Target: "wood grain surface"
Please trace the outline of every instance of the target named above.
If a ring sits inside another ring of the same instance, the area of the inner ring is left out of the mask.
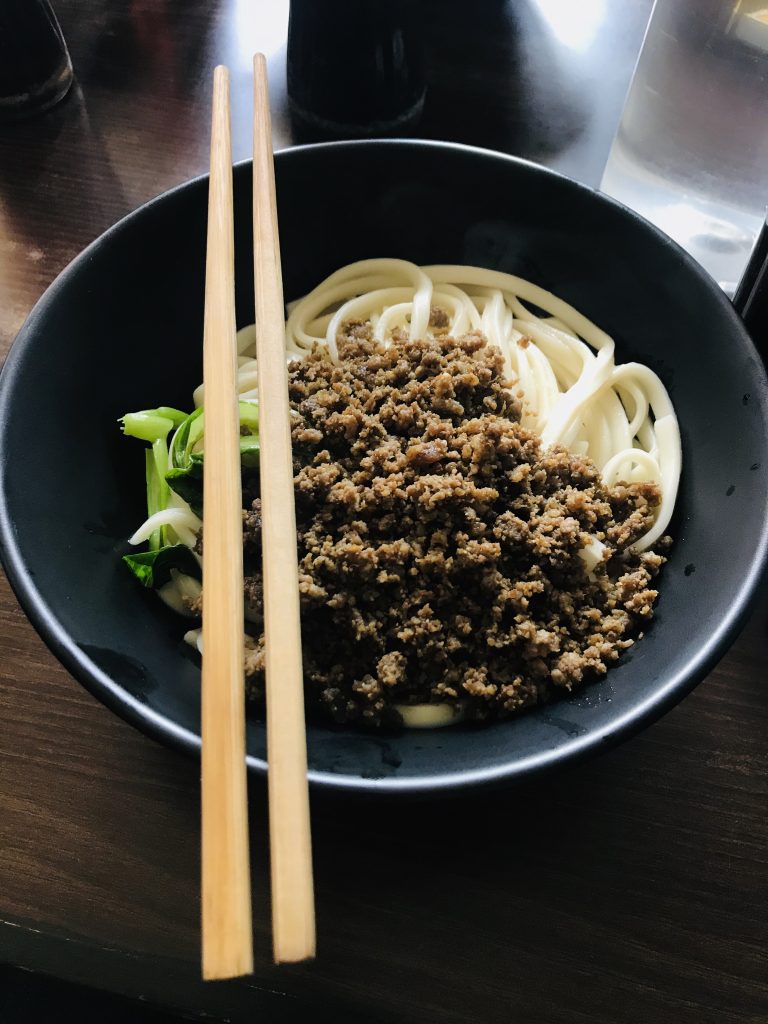
[[[320,958],[314,964],[274,967],[270,955],[265,790],[259,781],[250,781],[256,972],[252,979],[203,986],[199,979],[199,765],[144,738],[101,706],[60,667],[35,634],[4,581],[0,585],[0,959],[219,1020],[482,1024],[766,1024],[768,1013],[766,957],[767,860],[768,588],[731,652],[690,697],[649,730],[601,758],[532,785],[448,801],[398,803],[325,796],[312,798]],[[232,69],[234,157],[247,157],[250,145],[250,61],[257,48],[268,54],[276,145],[293,141],[284,100],[286,4],[251,0],[130,0],[58,0],[57,9],[75,64],[79,87],[62,105],[37,120],[0,129],[0,356],[45,286],[84,245],[139,202],[206,168],[212,66],[221,60]],[[542,161],[593,184],[600,176],[650,8],[650,0],[608,0],[580,3],[579,46],[566,44],[570,4],[547,0],[469,4],[423,0],[429,31],[428,99],[420,134],[490,146]]]

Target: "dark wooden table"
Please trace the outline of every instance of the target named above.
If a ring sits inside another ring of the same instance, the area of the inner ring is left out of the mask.
[[[320,958],[310,966],[277,969],[270,964],[263,785],[251,782],[257,969],[249,981],[203,986],[198,979],[198,766],[144,738],[97,703],[57,664],[27,622],[3,580],[0,595],[0,959],[69,979],[233,1021],[345,1021],[556,1024],[727,1024],[768,1022],[766,974],[766,765],[768,593],[730,653],[692,696],[644,734],[600,759],[531,786],[448,801],[400,804],[315,796],[313,803]],[[49,282],[84,245],[141,201],[206,168],[211,67],[224,60],[233,70],[235,156],[249,154],[250,54],[260,48],[269,54],[277,147],[292,142],[284,85],[286,5],[269,0],[59,0],[57,6],[77,70],[78,88],[61,106],[36,121],[0,129],[0,353],[4,355],[24,317]],[[595,185],[600,176],[651,6],[650,0],[423,2],[429,22],[429,97],[420,134],[479,144],[531,157]]]

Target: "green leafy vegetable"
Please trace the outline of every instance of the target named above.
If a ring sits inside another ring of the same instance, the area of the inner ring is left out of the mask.
[[[151,516],[167,508],[171,499],[171,490],[188,503],[196,514],[202,515],[202,488],[204,453],[204,416],[202,407],[188,415],[168,406],[126,414],[119,421],[125,434],[150,443],[145,456],[147,512]],[[201,574],[199,562],[188,546],[174,542],[176,535],[171,525],[157,528],[149,537],[148,551],[124,556],[123,561],[145,587],[158,589],[171,579],[171,569],[200,580]],[[239,408],[241,465],[248,468],[257,467],[259,456],[259,423],[257,402],[239,401]],[[168,436],[173,431],[169,445]]]
[[[202,406],[194,412],[178,426],[171,441],[169,452],[170,467],[165,474],[165,479],[172,489],[186,501],[199,516],[202,510],[202,467],[204,460],[204,416]],[[256,468],[259,459],[258,408],[257,403],[241,401],[239,405],[239,419],[241,431],[240,443],[241,465],[246,468]]]
[[[177,428],[189,418],[187,414],[170,407],[160,407],[126,414],[119,421],[125,434],[150,442],[152,448],[146,452],[145,462],[147,509],[148,517],[167,508],[170,495],[170,490],[165,478],[169,465],[169,457],[167,437],[172,429]],[[160,527],[151,534],[148,542],[150,553],[157,552],[166,546],[168,541],[168,527]]]
[[[187,502],[196,514],[200,516],[202,512],[202,495],[203,491],[202,474],[202,458],[198,457],[190,460],[187,468],[174,468],[167,471],[165,478],[168,484],[181,498]]]
[[[187,414],[169,407],[160,407],[150,410],[143,410],[125,415],[119,421],[125,434],[150,442],[166,438],[171,429],[177,427],[187,418]]]
[[[193,452],[194,447],[203,434],[203,408],[201,407],[186,417],[177,427],[169,447],[169,459],[171,468],[186,468]]]
[[[123,556],[123,561],[143,586],[152,589],[158,589],[170,580],[172,569],[199,580],[201,579],[201,571],[199,563],[189,547],[183,544],[164,545],[159,549]]]

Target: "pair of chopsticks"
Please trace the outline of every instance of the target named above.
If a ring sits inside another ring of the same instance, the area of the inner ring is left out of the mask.
[[[204,979],[221,979],[249,973],[253,970],[252,924],[245,745],[243,638],[243,558],[235,306],[232,171],[228,70],[220,65],[214,73],[204,326],[205,439],[204,488],[202,727],[202,966]],[[254,264],[260,431],[269,805],[273,947],[275,962],[298,961],[315,955],[315,931],[300,631],[296,534],[287,374],[284,346],[284,315],[266,66],[263,55],[254,58],[254,145],[253,180]]]

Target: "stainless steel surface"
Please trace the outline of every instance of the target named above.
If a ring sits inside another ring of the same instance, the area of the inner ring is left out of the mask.
[[[764,0],[724,3],[720,0],[657,0],[653,11],[619,127],[601,183],[601,189],[642,213],[676,240],[708,270],[730,296],[735,292],[762,226],[768,201],[768,3]]]

